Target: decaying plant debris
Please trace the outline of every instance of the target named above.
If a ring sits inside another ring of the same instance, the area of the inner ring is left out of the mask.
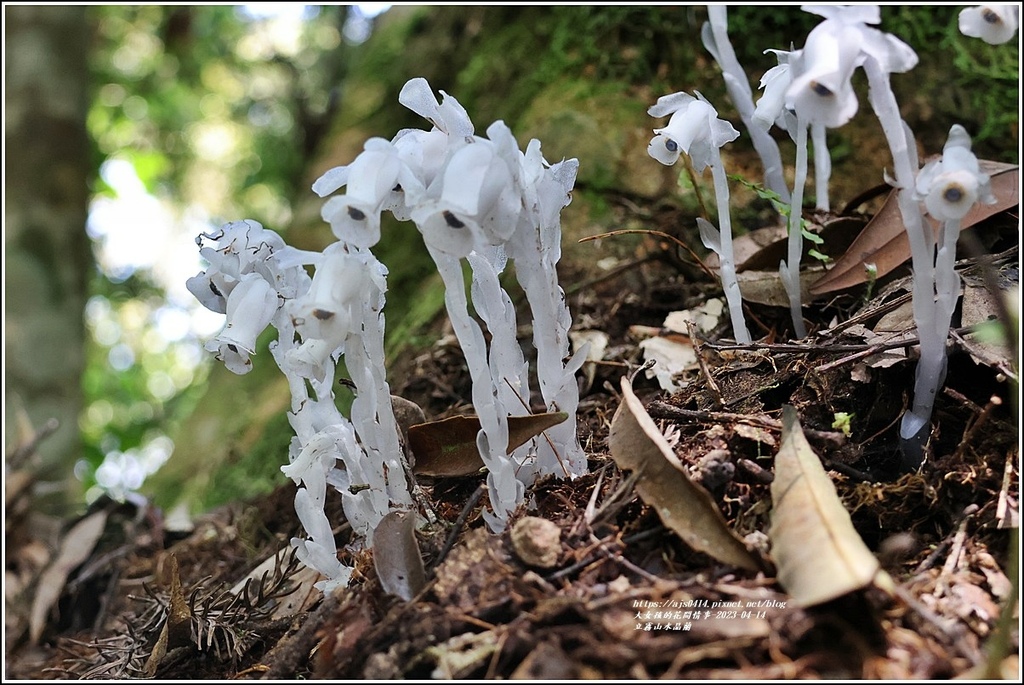
[[[932,678],[1016,675],[1017,633],[1000,633],[1004,606],[1016,604],[1011,556],[1019,493],[1015,374],[1016,360],[997,344],[988,360],[968,343],[976,328],[959,328],[928,459],[919,473],[900,473],[894,425],[906,403],[912,376],[912,331],[884,332],[878,323],[901,305],[898,270],[867,304],[850,295],[807,310],[814,324],[807,342],[772,343],[771,329],[785,327],[784,310],[752,305],[749,310],[764,342],[736,347],[719,342],[714,331],[689,335],[661,328],[666,315],[707,299],[704,285],[688,283],[656,261],[575,291],[582,327],[607,335],[605,355],[583,370],[592,381],[581,402],[580,437],[591,459],[591,473],[571,481],[540,480],[503,535],[489,534],[480,519],[482,475],[420,477],[436,523],[416,533],[428,582],[407,602],[385,592],[369,557],[357,553],[352,587],[324,599],[284,551],[297,529],[291,485],[259,500],[223,508],[197,520],[190,536],[175,538],[146,504],[100,504],[105,531],[69,575],[32,643],[26,608],[39,593],[30,582],[60,558],[38,559],[38,543],[15,516],[7,529],[8,574],[22,572],[21,593],[8,596],[8,677],[17,678],[535,678]],[[638,494],[643,475],[621,471],[608,453],[608,431],[621,400],[618,380],[643,365],[637,330],[695,346],[700,361],[675,375],[681,389],[670,395],[639,373],[634,391],[688,478],[701,487],[751,553],[771,561],[773,462],[783,441],[782,405],[793,405],[808,446],[818,455],[857,534],[893,582],[888,589],[875,583],[813,606],[798,606],[771,567],[744,569],[695,551],[662,523],[664,517]],[[432,420],[462,413],[468,385],[456,349],[445,338],[411,362],[401,394],[419,403]],[[515,522],[528,516],[546,519],[557,531],[538,526],[537,540]],[[963,263],[964,273],[985,281],[978,263]],[[338,501],[328,501],[333,521],[343,521]],[[349,539],[343,522],[335,531],[341,546]],[[542,565],[521,551],[538,547]],[[664,247],[653,241],[642,248],[654,252]],[[996,276],[1013,275],[996,263]]]

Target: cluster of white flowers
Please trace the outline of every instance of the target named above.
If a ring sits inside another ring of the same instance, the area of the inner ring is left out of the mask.
[[[341,492],[346,515],[355,532],[371,543],[375,525],[394,507],[412,508],[401,460],[398,435],[383,370],[383,314],[386,269],[368,252],[338,241],[321,253],[301,251],[286,245],[281,237],[252,220],[230,223],[215,233],[200,235],[197,242],[210,267],[187,282],[188,289],[209,309],[228,315],[224,330],[206,346],[235,374],[250,372],[257,338],[269,324],[278,329],[279,337],[269,345],[275,360],[288,379],[291,395],[289,420],[295,432],[289,448],[289,463],[281,469],[297,483],[295,509],[309,538],[292,540],[300,559],[326,576],[320,587],[325,590],[347,583],[351,570],[339,561],[331,524],[323,510],[328,483]],[[350,421],[337,410],[332,387],[336,360],[343,354],[357,391]],[[306,264],[317,267],[312,279],[305,270]]]
[[[913,406],[904,416],[900,433],[907,467],[919,466],[934,399],[945,375],[945,343],[960,281],[953,269],[959,222],[976,202],[992,202],[987,180],[970,150],[970,137],[962,127],[953,125],[942,159],[919,170],[915,137],[901,118],[889,81],[891,74],[909,71],[918,63],[917,53],[902,40],[871,26],[881,22],[878,5],[831,6],[806,5],[801,8],[824,18],[797,51],[768,50],[777,54],[779,65],[769,70],[760,81],[764,93],[751,114],[743,101],[736,104],[749,127],[767,129],[774,124],[788,131],[796,143],[797,157],[791,205],[787,259],[780,263],[780,276],[789,296],[795,335],[803,338],[806,334],[801,312],[800,258],[802,251],[801,212],[807,169],[808,128],[814,145],[818,209],[828,210],[827,187],[831,168],[824,131],[846,124],[858,111],[858,101],[852,83],[853,72],[862,67],[868,78],[870,101],[892,152],[899,205],[911,246],[914,278],[914,309],[921,347]],[[647,151],[662,164],[674,164],[681,151],[690,155],[697,171],[721,165],[718,149],[739,135],[707,102],[679,93],[661,98],[648,112],[654,116],[673,115],[667,126],[658,130]],[[962,10],[959,15],[960,31],[993,44],[1008,42],[1017,32],[1020,7],[1012,5],[983,5]],[[738,340],[742,340],[742,314],[737,287],[734,301],[728,296],[735,280],[728,231],[728,207],[721,204],[728,191],[723,171],[721,184],[715,176],[722,232],[699,220],[702,241],[721,256],[723,281]],[[704,43],[722,65],[730,93],[742,95],[738,67],[728,48],[722,9],[709,7],[710,24],[704,27]],[[924,211],[945,224],[938,240],[924,219]],[[765,161],[766,169],[775,166],[774,156]]]
[[[338,240],[321,253],[298,251],[252,220],[232,223],[197,240],[209,268],[188,281],[188,288],[208,309],[228,315],[224,330],[206,346],[235,374],[251,371],[257,337],[271,324],[280,333],[269,349],[290,383],[291,401],[289,420],[295,432],[283,472],[297,483],[295,508],[308,537],[291,540],[301,560],[327,577],[318,587],[326,591],[347,584],[351,569],[339,561],[332,528],[324,510],[328,484],[341,493],[345,514],[357,538],[370,548],[376,526],[390,510],[415,508],[385,374],[384,311],[387,269],[369,251],[381,238],[381,213],[416,223],[445,283],[447,308],[473,380],[473,402],[482,426],[477,443],[486,467],[492,512],[484,512],[491,529],[499,531],[538,475],[579,476],[588,466],[576,434],[577,382],[574,375],[587,356],[585,347],[569,357],[570,314],[555,271],[560,255],[560,210],[568,204],[577,169],[576,159],[548,165],[534,139],[522,153],[509,129],[500,121],[489,126],[486,138],[478,136],[464,108],[442,91],[439,104],[425,79],[413,79],[404,86],[399,101],[434,124],[431,130],[403,129],[391,141],[372,137],[351,164],[329,170],[312,187],[321,198],[346,188],[325,202],[322,213]],[[567,412],[569,419],[547,432],[547,439],[530,441],[509,454],[508,416],[529,413],[529,364],[518,341],[515,307],[498,278],[510,258],[531,310],[539,387],[547,409]],[[356,391],[349,420],[338,411],[334,401],[335,364],[343,357]],[[492,339],[488,347],[480,323],[470,314],[460,259],[466,258],[474,273],[469,298]],[[316,267],[312,279],[304,267]]]

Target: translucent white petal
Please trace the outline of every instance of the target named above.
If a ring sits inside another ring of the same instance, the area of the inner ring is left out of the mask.
[[[648,114],[653,117],[662,117],[670,115],[687,106],[696,99],[691,95],[685,92],[680,92],[659,97],[655,105],[651,106],[648,110]]]
[[[647,150],[649,155],[664,165],[671,166],[678,160],[681,153],[680,145],[666,135],[659,134],[652,139]]]
[[[442,124],[440,128],[453,137],[466,138],[473,135],[474,127],[466,109],[454,98],[441,90],[442,101],[438,111]]]
[[[480,229],[470,217],[459,214],[457,210],[439,201],[430,201],[412,209],[412,218],[427,244],[435,249],[458,258],[465,257],[474,249]]]
[[[269,324],[279,305],[278,295],[269,283],[259,274],[247,274],[236,286],[228,297],[226,307],[227,321],[225,327],[215,340],[226,345],[230,344],[252,353],[255,349],[256,338]]]
[[[503,165],[502,161],[496,159],[493,145],[486,140],[463,146],[453,155],[444,172],[444,183],[441,196],[443,201],[460,213],[475,217],[487,209],[494,201],[500,191],[495,178],[489,176],[489,172],[496,161]]]
[[[376,245],[380,238],[380,208],[375,204],[369,204],[346,194],[329,199],[322,208],[322,216],[331,226],[332,231],[338,239],[359,248],[367,248]]]
[[[312,186],[312,190],[320,197],[324,197],[336,191],[348,183],[349,169],[347,165],[335,167],[329,170],[316,180]]]
[[[965,9],[960,12],[958,20],[959,29],[965,36],[980,38],[986,42],[993,45],[1005,43],[1011,40],[1017,31],[1019,23],[1019,7],[1015,5],[1001,4],[982,5]]]
[[[425,78],[412,78],[404,85],[399,94],[399,103],[438,126],[439,119],[438,112],[439,107],[433,92]]]

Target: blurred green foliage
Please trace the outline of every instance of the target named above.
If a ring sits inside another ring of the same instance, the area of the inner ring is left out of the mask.
[[[97,164],[113,156],[126,157],[151,193],[172,195],[182,203],[200,203],[211,216],[247,216],[282,229],[289,222],[291,198],[301,185],[304,168],[333,115],[338,84],[344,76],[347,51],[340,38],[346,13],[344,5],[310,8],[294,41],[277,38],[265,20],[255,20],[237,6],[111,6],[91,7],[97,36],[92,55],[95,95],[89,115],[89,130],[96,144]]]
[[[341,39],[348,8],[341,6],[309,7],[290,32],[277,30],[276,19],[259,19],[234,6],[109,5],[89,7],[94,39],[90,50],[93,97],[87,120],[96,170],[114,159],[129,163],[148,193],[179,220],[189,216],[211,226],[241,217],[252,218],[284,233],[291,221],[294,195],[307,190],[305,173],[335,111],[337,88],[346,71],[348,48]],[[157,331],[171,304],[156,270],[127,268],[110,274],[98,269],[91,283],[88,319],[93,338],[87,349],[87,369],[83,379],[86,407],[81,423],[87,454],[75,471],[88,487],[96,485],[96,471],[106,457],[146,461],[147,446],[173,430],[174,424],[190,413],[202,395],[211,360],[194,334],[168,341]],[[118,192],[96,175],[93,198],[115,198]],[[156,217],[132,217],[141,241],[147,240],[147,224]]]
[[[98,165],[109,158],[127,159],[150,192],[218,221],[248,217],[285,234],[313,228],[324,241],[329,238],[307,186],[317,172],[352,159],[368,136],[392,137],[400,128],[425,125],[417,115],[397,105],[397,93],[409,78],[420,76],[457,97],[481,128],[501,118],[521,137],[540,129],[544,150],[574,156],[582,149],[608,150],[607,174],[581,184],[574,205],[591,207],[591,219],[610,213],[602,189],[623,186],[623,174],[642,175],[610,151],[629,144],[620,121],[638,117],[630,134],[646,137],[654,124],[642,112],[657,96],[680,90],[699,90],[734,120],[718,68],[699,41],[706,8],[680,5],[406,6],[389,10],[368,42],[354,47],[343,40],[346,6],[310,8],[294,42],[273,39],[266,25],[229,6],[107,6],[90,8],[97,29],[92,64],[96,91],[89,121]],[[981,157],[1017,162],[1019,54],[1016,42],[996,47],[958,34],[956,6],[882,6],[882,29],[900,37],[917,50],[922,62],[912,75],[894,75],[893,84],[908,119],[928,150],[938,152],[953,121],[969,127]],[[94,464],[106,451],[134,448],[184,415],[200,394],[206,367],[198,368],[190,390],[164,399],[151,393],[150,375],[175,371],[154,360],[143,333],[129,340],[136,362],[124,371],[110,368],[110,344],[91,350],[85,391],[92,402],[107,401],[114,407],[107,422],[88,426]],[[424,284],[433,268],[421,259],[421,243],[411,226],[391,226],[377,256],[392,269],[388,307],[389,361],[394,359],[395,342],[419,336],[441,302]],[[799,47],[820,19],[793,6],[773,7],[729,6],[730,37],[755,90],[761,75],[777,61],[764,49]],[[97,277],[94,293],[108,300],[113,312],[131,312],[130,302],[148,302],[144,320],[155,312],[162,287],[143,271],[120,283]],[[290,433],[284,423],[267,423],[278,435],[236,460],[250,476],[281,463],[280,441]],[[560,104],[600,123],[593,130],[567,125],[557,141],[550,138]],[[209,504],[263,480],[227,473],[213,477],[225,487]],[[858,144],[841,131],[829,132],[834,158],[854,153]],[[193,338],[180,345],[194,352],[201,343]],[[98,180],[96,194],[113,193]],[[274,364],[261,355],[258,368]]]

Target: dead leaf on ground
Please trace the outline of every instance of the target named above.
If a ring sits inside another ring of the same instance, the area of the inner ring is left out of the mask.
[[[775,477],[771,487],[772,511],[769,535],[772,541],[772,554],[778,569],[778,580],[797,605],[806,607],[822,603],[867,586],[881,573],[880,564],[864,543],[853,526],[850,516],[839,499],[835,487],[803,434],[795,408],[786,404],[783,408],[782,443],[775,460]]]
[[[759,570],[761,563],[728,526],[721,512],[707,491],[690,479],[659,429],[634,393],[628,379],[624,377],[621,382],[623,399],[613,418],[609,438],[610,454],[620,469],[641,472],[635,488],[644,501],[656,510],[663,523],[694,549],[729,564],[750,570]]]
[[[476,439],[481,427],[477,416],[455,416],[447,419],[411,426],[408,431],[409,445],[415,459],[412,471],[417,475],[439,477],[464,476],[473,474],[484,466],[477,447]],[[548,429],[565,421],[569,416],[564,411],[508,417],[509,439],[507,450],[509,454],[519,447]]]
[[[426,583],[425,572],[421,554],[415,533],[415,514],[405,511],[392,511],[381,519],[374,531],[373,561],[378,577],[385,592],[397,596],[405,601],[409,601],[421,591]]]
[[[55,560],[40,577],[32,606],[29,625],[31,642],[36,643],[42,635],[48,615],[59,599],[66,583],[69,574],[89,557],[103,532],[108,514],[106,510],[100,510],[84,518],[68,531],[62,542],[60,552]]]
[[[734,249],[738,244],[752,241],[762,246],[757,250],[749,253],[742,259],[737,255],[737,272],[752,271],[778,271],[780,260],[788,260],[788,226],[774,226],[755,230],[734,240]],[[823,221],[819,227],[813,226],[811,230],[823,240],[820,246],[805,238],[803,242],[803,252],[801,261],[804,265],[814,263],[808,252],[813,248],[834,258],[848,249],[858,232],[864,228],[866,221],[860,216],[837,216]]]
[[[865,263],[874,263],[876,270],[876,279],[884,276],[910,259],[910,247],[895,191],[891,191],[883,206],[855,239],[843,256],[838,259],[824,276],[811,286],[810,293],[817,296],[862,284],[867,280]],[[998,202],[992,205],[976,204],[960,223],[962,231],[998,213],[1019,205],[1019,171],[1017,166],[980,159],[981,170],[990,175],[992,192]],[[938,224],[929,217],[925,217],[934,230],[938,231]]]

